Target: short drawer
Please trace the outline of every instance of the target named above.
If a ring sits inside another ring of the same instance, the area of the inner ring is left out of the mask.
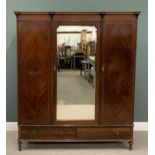
[[[115,128],[117,127],[112,128],[106,127],[108,128],[78,128],[77,131],[77,138],[80,139],[85,139],[85,140],[89,139],[96,140],[94,139],[99,140],[124,140],[131,139],[132,137],[132,132],[131,128]]]
[[[76,137],[76,128],[68,128],[62,127],[64,128],[54,127],[20,127],[20,138],[23,139],[75,139]]]

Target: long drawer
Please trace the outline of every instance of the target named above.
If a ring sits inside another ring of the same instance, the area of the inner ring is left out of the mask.
[[[86,128],[81,127],[83,128],[78,128],[77,131],[77,139],[83,139],[92,140],[90,139],[95,140],[95,139],[98,140],[123,140],[132,139],[132,129],[127,127],[128,128],[122,127],[123,128],[113,127],[107,127],[101,128],[103,127],[97,128],[92,127]]]
[[[19,135],[21,139],[75,139],[77,134],[76,131],[77,131],[76,128],[72,127],[68,128],[64,127],[33,127],[29,126],[31,127],[20,127],[20,133]]]
[[[50,127],[32,126],[20,126],[19,129],[19,138],[22,139],[36,139],[62,140],[68,140],[70,139],[74,141],[87,140],[101,140],[105,141],[108,140],[112,141],[119,140],[127,140],[132,139],[132,128],[130,127]]]

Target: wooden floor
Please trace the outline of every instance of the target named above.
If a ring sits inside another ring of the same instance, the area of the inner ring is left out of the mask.
[[[25,143],[23,144],[23,148],[22,152],[18,151],[17,142],[17,132],[13,131],[15,132],[7,132],[7,142],[6,146],[7,148],[6,153],[7,151],[6,155],[147,155],[148,153],[147,148],[148,150],[148,143],[147,139],[148,137],[147,132],[135,132],[134,135],[134,149],[131,151],[128,150],[128,146],[127,143],[58,143],[28,143],[30,144]]]

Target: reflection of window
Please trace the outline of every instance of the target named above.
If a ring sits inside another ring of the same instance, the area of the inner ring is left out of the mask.
[[[85,29],[81,31],[81,41],[82,43],[86,43],[87,42],[86,38],[87,34],[87,30]]]
[[[96,31],[97,31],[95,27],[93,26],[59,26],[57,30],[58,34],[57,42],[58,40],[58,45],[60,45],[64,43],[65,43],[65,45],[73,46],[77,48],[75,49],[79,49],[80,47],[76,45],[78,44],[82,44],[83,48],[85,48],[85,46],[88,42],[92,41],[96,41]]]
[[[92,32],[91,40],[95,42],[96,42],[97,38],[96,37],[96,29],[93,29]]]

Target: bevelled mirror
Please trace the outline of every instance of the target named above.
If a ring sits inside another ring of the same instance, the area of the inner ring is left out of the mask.
[[[56,110],[57,108],[56,117],[57,121],[80,120],[95,120],[95,98],[96,74],[95,70],[96,58],[95,60],[96,53],[97,31],[96,26],[72,26],[60,25],[57,29],[57,68],[58,66],[57,73],[57,103]]]

